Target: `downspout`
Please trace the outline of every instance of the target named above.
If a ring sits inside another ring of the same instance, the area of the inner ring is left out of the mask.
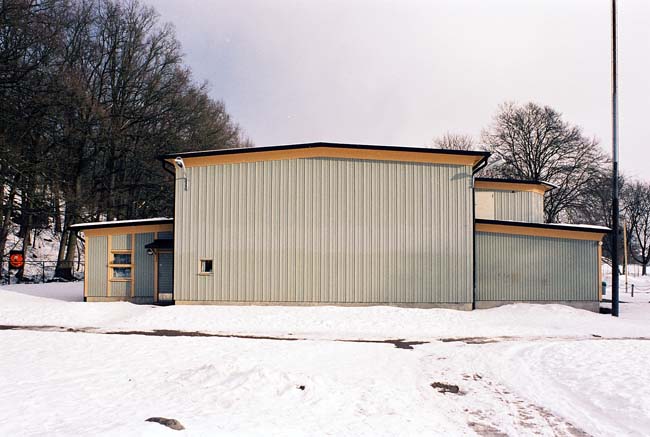
[[[172,249],[174,264],[172,268],[172,295],[174,298],[171,304],[175,304],[174,282],[174,276],[176,252],[175,248],[176,238],[175,230],[176,222],[175,214],[176,206],[176,168],[170,164],[164,159],[158,158],[161,159],[162,165],[163,170],[169,173],[174,177],[173,191],[173,197],[174,201],[172,219],[173,217],[172,226]],[[173,170],[168,167],[168,164],[172,166]]]
[[[472,310],[476,309],[477,280],[476,265],[476,222],[475,211],[476,207],[475,200],[475,174],[487,166],[489,155],[487,155],[473,168],[471,181],[472,199],[472,243],[473,247],[472,252],[472,272],[473,276],[472,287]]]
[[[75,233],[77,239],[82,241],[84,244],[84,285],[83,298],[83,302],[87,302],[87,286],[88,276],[87,278],[89,264],[87,255],[88,251],[87,244],[85,238],[80,237],[79,233],[82,231],[74,228],[73,232]]]

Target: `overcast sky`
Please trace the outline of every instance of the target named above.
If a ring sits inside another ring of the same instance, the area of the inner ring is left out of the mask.
[[[533,102],[554,107],[564,114],[564,119],[582,127],[586,135],[598,138],[603,148],[611,153],[611,78],[610,69],[611,13],[609,0],[396,0],[392,1],[370,0],[295,1],[281,0],[143,0],[156,8],[163,21],[172,22],[196,81],[209,81],[212,97],[223,100],[229,112],[257,146],[319,141],[422,146],[446,132],[465,133],[478,138],[482,129],[489,125],[498,105],[504,101]],[[650,0],[619,0],[620,161],[624,172],[650,181],[650,108]]]

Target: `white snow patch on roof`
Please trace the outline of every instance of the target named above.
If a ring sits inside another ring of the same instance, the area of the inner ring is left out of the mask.
[[[499,222],[503,222],[504,225],[507,225],[511,223],[521,225],[530,225],[534,227],[536,225],[540,225],[552,227],[565,228],[581,228],[581,229],[597,231],[608,232],[611,230],[607,227],[596,225],[584,224],[562,223],[537,223],[525,222],[513,220],[498,220]]]
[[[81,223],[72,225],[69,227],[73,229],[84,228],[88,228],[109,226],[124,225],[131,225],[146,224],[152,222],[169,221],[173,221],[173,218],[163,217],[157,218],[142,219],[128,220],[123,220],[107,221],[97,222]]]

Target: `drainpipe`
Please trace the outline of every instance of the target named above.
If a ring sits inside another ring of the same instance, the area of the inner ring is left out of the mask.
[[[176,224],[175,214],[176,198],[176,168],[165,160],[161,159],[162,166],[163,170],[170,174],[174,177],[173,192],[173,197],[174,201],[172,217],[173,218],[172,227],[172,251],[174,259],[174,266],[175,264],[176,252],[175,248],[176,238],[175,230]],[[176,297],[173,288],[174,280],[174,274],[175,266],[172,270],[172,296]],[[175,299],[173,299],[171,304],[175,304]]]
[[[476,309],[477,276],[476,269],[476,237],[475,196],[475,174],[487,166],[489,156],[486,156],[472,171],[471,185],[472,195],[472,244],[473,248],[472,265],[473,282],[472,283],[472,310]]]

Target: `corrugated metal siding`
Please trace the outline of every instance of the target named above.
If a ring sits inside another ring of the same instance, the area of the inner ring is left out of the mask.
[[[477,232],[476,238],[477,268],[477,301],[593,301],[598,299],[598,242],[542,237]]]
[[[111,281],[111,297],[122,297],[131,295],[131,282],[119,281]]]
[[[158,281],[159,293],[173,293],[173,253],[160,253],[158,256]]]
[[[320,158],[193,167],[188,169],[189,187],[185,192],[183,181],[178,179],[176,189],[174,291],[176,300],[207,300],[230,301],[366,303],[471,303],[472,291],[472,212],[471,167],[462,166]],[[214,275],[197,275],[201,258],[214,259]]]
[[[508,220],[541,223],[544,221],[544,196],[540,194],[531,192],[507,191],[478,189],[475,191],[484,192],[490,192],[494,193],[494,201],[495,205],[494,212],[494,220]]]
[[[158,236],[157,238],[162,240],[163,239],[173,239],[173,232],[171,231],[167,231],[165,232],[158,232]]]
[[[107,269],[108,261],[108,244],[106,235],[105,236],[91,237],[87,239],[88,251],[88,257],[86,271],[88,288],[85,295],[92,297],[104,297],[107,295],[108,279],[108,273]]]
[[[136,297],[154,297],[154,268],[155,256],[147,254],[147,250],[144,246],[154,241],[154,233],[140,233],[135,235],[134,262],[135,288],[134,292]]]
[[[115,235],[111,236],[111,246],[112,250],[131,250],[131,234],[124,234],[122,235]]]

